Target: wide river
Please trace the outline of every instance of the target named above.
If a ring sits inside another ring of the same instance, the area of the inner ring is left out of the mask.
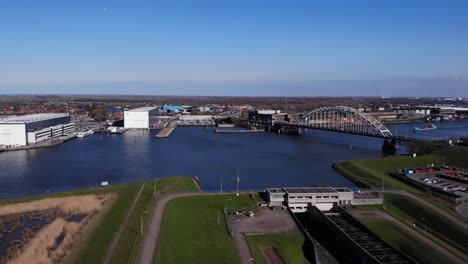
[[[99,186],[100,182],[107,181],[113,184],[178,175],[189,176],[198,176],[204,189],[208,191],[220,190],[222,181],[224,191],[233,191],[236,187],[236,170],[239,169],[240,182],[239,189],[244,190],[258,190],[269,187],[323,185],[355,187],[353,183],[332,169],[331,165],[336,162],[346,160],[375,158],[382,157],[381,147],[382,139],[371,138],[323,131],[308,131],[299,136],[289,136],[270,133],[215,133],[202,127],[178,127],[169,138],[161,139],[153,138],[157,131],[129,131],[120,135],[95,134],[84,139],[76,139],[52,148],[0,153],[0,198],[13,197]],[[388,125],[393,132],[410,137],[441,139],[453,136],[459,137],[468,135],[468,122],[447,123],[436,123],[440,128],[433,131],[413,132],[413,127],[426,124]]]

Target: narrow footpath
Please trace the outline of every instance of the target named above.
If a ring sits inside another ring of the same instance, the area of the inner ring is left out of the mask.
[[[191,196],[217,195],[213,193],[197,192],[186,192],[184,193],[176,193],[160,194],[155,204],[150,224],[148,229],[145,233],[143,244],[138,261],[138,263],[143,264],[153,264],[156,254],[157,247],[161,230],[162,220],[163,222],[164,211],[167,204],[170,201],[177,198]]]

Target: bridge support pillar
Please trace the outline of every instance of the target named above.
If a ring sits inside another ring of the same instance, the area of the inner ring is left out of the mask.
[[[398,147],[397,143],[395,139],[384,139],[382,146],[382,151],[387,155],[395,155],[398,148]]]

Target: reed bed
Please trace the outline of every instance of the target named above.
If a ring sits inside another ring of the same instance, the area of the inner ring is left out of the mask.
[[[12,214],[16,214],[33,211],[40,211],[55,208],[60,209],[63,213],[68,214],[74,214],[78,213],[83,214],[88,214],[100,210],[105,202],[114,196],[116,194],[109,193],[107,194],[91,195],[75,196],[71,196],[55,198],[49,198],[23,203],[12,204],[3,206],[0,207],[0,216]]]
[[[72,196],[57,198],[50,198],[24,203],[13,204],[0,207],[0,216],[6,216],[12,214],[23,214],[53,209],[59,211],[54,220],[42,228],[30,239],[24,240],[26,243],[1,260],[11,264],[34,263],[61,263],[66,255],[71,251],[74,243],[79,237],[85,227],[93,220],[95,215],[99,212],[107,201],[111,200],[117,195],[109,192],[108,194]],[[78,222],[68,221],[68,217],[79,214],[86,216]]]

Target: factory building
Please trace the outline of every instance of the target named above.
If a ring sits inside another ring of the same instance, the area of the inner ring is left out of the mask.
[[[70,117],[68,114],[58,113],[43,113],[41,114],[35,114],[20,116],[8,116],[0,119],[0,146],[6,147],[19,146],[23,146],[40,142],[45,140],[73,135],[76,131],[74,123],[70,123]]]
[[[255,120],[263,122],[270,122],[274,123],[275,121],[279,122],[290,121],[288,117],[288,114],[280,111],[281,110],[258,110],[254,111],[250,111],[249,114],[249,119],[251,120]]]
[[[153,123],[152,121],[155,117],[157,115],[158,109],[157,107],[143,107],[134,109],[124,111],[124,126],[125,128],[136,129],[148,129],[150,128],[150,124]]]

